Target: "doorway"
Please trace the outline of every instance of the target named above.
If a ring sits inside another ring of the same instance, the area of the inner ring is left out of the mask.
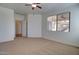
[[[22,21],[16,20],[16,37],[22,37]]]

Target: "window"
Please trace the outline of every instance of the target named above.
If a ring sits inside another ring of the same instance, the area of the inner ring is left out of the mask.
[[[47,22],[48,20],[48,29],[51,31],[55,31],[68,32],[70,31],[70,12],[65,12],[67,13],[63,13],[52,16],[48,17]]]
[[[50,32],[51,31],[56,31],[56,18],[58,17],[54,16],[50,16],[49,18],[48,16],[48,23]]]

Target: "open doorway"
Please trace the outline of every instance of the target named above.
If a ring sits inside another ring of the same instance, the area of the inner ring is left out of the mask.
[[[25,15],[18,14],[13,15],[15,16],[15,36],[18,37],[27,37],[27,28],[26,30],[27,27],[27,23],[26,25],[27,21],[26,23],[27,19]]]
[[[22,21],[16,20],[16,37],[22,37]]]

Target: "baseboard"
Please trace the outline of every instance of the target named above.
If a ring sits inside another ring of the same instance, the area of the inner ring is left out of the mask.
[[[79,46],[74,45],[61,42],[54,40],[52,40],[48,38],[43,37],[43,39],[45,39],[53,41],[58,43],[61,44],[68,46],[74,47],[79,49]]]
[[[9,39],[1,41],[0,42],[1,43],[5,43],[6,42],[13,41],[15,39],[13,38]]]
[[[42,39],[42,37],[33,37],[21,36],[24,38],[36,39]],[[16,37],[15,38],[16,40]]]
[[[42,39],[42,37],[28,37],[26,38],[37,39]]]

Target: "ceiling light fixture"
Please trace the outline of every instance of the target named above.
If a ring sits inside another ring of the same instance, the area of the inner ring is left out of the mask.
[[[32,4],[32,7],[36,7],[36,4]]]
[[[42,6],[38,5],[41,3],[31,3],[33,4],[29,3],[31,4],[25,4],[25,6],[32,6],[32,10],[34,10],[36,8],[42,9]]]

